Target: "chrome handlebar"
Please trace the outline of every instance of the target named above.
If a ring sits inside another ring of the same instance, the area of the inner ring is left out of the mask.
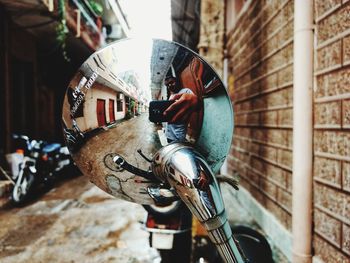
[[[156,154],[153,160],[152,167],[153,173],[162,180],[166,182],[175,190],[177,194],[206,229],[211,240],[217,247],[222,258],[227,262],[242,263],[246,261],[244,256],[238,244],[234,239],[227,217],[219,186],[215,177],[210,168],[202,156],[198,153],[189,145],[179,144],[175,143],[164,147]]]
[[[208,165],[204,158],[189,145],[180,143],[172,143],[160,149],[155,155],[151,163],[151,171],[144,171],[126,162],[124,158],[117,154],[113,159],[114,163],[120,168],[153,181],[156,185],[148,187],[147,191],[156,204],[169,204],[180,197],[192,213],[201,223],[206,229],[211,240],[216,246],[222,258],[228,263],[243,263],[247,262],[245,257],[237,242],[234,238],[228,221],[220,189],[215,176]],[[234,182],[230,182],[232,185],[237,187]]]

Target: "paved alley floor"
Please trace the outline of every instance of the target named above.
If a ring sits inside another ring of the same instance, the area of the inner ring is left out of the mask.
[[[148,232],[144,231],[140,222],[145,218],[145,210],[139,205],[117,199],[107,194],[89,182],[86,176],[78,176],[64,181],[59,186],[23,207],[15,208],[9,204],[0,209],[0,262],[6,263],[65,262],[85,262],[151,263],[160,262],[157,250],[149,247],[148,238]]]

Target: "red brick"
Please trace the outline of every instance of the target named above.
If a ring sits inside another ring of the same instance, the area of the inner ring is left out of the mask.
[[[337,41],[317,51],[317,64],[316,71],[325,69],[339,65],[341,65],[342,59],[342,49],[341,41]]]
[[[273,147],[267,146],[263,146],[263,144],[260,148],[260,156],[265,159],[275,162],[277,161],[277,149]]]
[[[344,207],[342,216],[348,220],[349,223],[350,219],[350,195],[348,194],[342,194],[343,198],[343,203]]]
[[[234,86],[236,90],[241,89],[242,89],[242,86],[248,83],[252,80],[250,75],[249,74],[245,74],[245,75],[234,81]],[[233,75],[237,76],[237,74],[241,74],[243,72],[236,72],[236,69],[234,69],[232,73]],[[237,61],[233,62],[236,63],[237,63]],[[238,99],[237,97],[236,99]]]
[[[260,178],[260,174],[259,176],[258,174],[253,172],[254,171],[249,171],[247,175],[248,180],[249,178],[250,183],[256,185],[254,186],[259,187]]]
[[[279,129],[268,129],[264,131],[266,135],[266,141],[270,143],[276,144],[284,146],[288,146],[288,131]]]
[[[317,77],[317,89],[315,95],[318,98],[330,96],[340,95],[343,94],[350,93],[350,72],[347,68],[324,75],[320,76]]]
[[[293,67],[292,65],[283,69],[278,72],[278,86],[282,86],[293,81]],[[284,31],[283,29],[282,32]]]
[[[285,173],[287,188],[288,191],[291,192],[292,192],[292,188],[293,182],[292,183],[293,178],[292,176],[292,172],[288,172],[286,171],[283,173]]]
[[[337,35],[341,33],[350,28],[350,20],[348,19],[350,11],[350,7],[349,5],[345,5],[344,7],[333,13],[329,16],[323,20],[318,23],[317,32],[317,34],[318,42],[321,43],[328,39]]]
[[[350,132],[345,132],[341,134],[341,135],[343,139],[344,145],[344,156],[345,156],[349,157],[350,155]]]
[[[342,237],[343,235],[342,245],[343,251],[349,255],[350,255],[350,226],[345,224],[343,224],[343,233]]]
[[[253,107],[255,110],[259,110],[266,109],[268,105],[267,104],[266,96],[260,96],[260,97],[253,99],[252,102]]]
[[[248,180],[247,179],[242,177],[240,181],[240,185],[250,192],[251,192],[251,186]]]
[[[247,150],[251,153],[257,155],[259,155],[260,149],[260,144],[251,142],[248,147]]]
[[[314,164],[314,177],[330,183],[339,187],[340,189],[341,185],[341,162],[337,160],[333,160],[319,157],[315,157]]]
[[[279,43],[278,39],[278,35],[275,35],[261,46],[261,48],[256,51],[256,56],[259,57],[263,57],[269,54],[278,48]]]
[[[330,125],[334,126],[335,125],[339,127],[341,126],[341,106],[340,102],[336,101],[338,102],[323,103],[317,104],[315,106],[315,125]]]
[[[277,186],[274,184],[270,182],[265,179],[262,178],[260,181],[260,191],[261,191],[271,198],[271,199],[276,200],[277,194]]]
[[[291,109],[283,109],[278,111],[278,125],[288,126],[292,126],[293,124],[293,110]]]
[[[316,209],[315,210],[314,215],[315,227],[315,231],[320,234],[330,242],[332,243],[338,247],[340,247],[341,243],[341,222]]]
[[[280,168],[274,165],[266,163],[266,177],[268,178],[280,186],[285,188],[287,187],[286,182],[286,175],[284,171]]]
[[[257,171],[262,172],[260,173],[264,173],[266,169],[266,163],[260,159],[257,158],[253,156],[251,159],[251,167]]]
[[[250,101],[245,101],[240,104],[241,105],[241,109],[239,110],[245,111],[249,111],[255,108],[253,107],[252,106],[252,102]]]
[[[292,152],[288,150],[279,149],[278,152],[278,163],[291,169],[292,169],[292,160],[293,162]]]
[[[343,176],[342,175],[343,185],[343,189],[347,191],[350,191],[350,163],[348,162],[343,162],[343,168],[342,172]]]
[[[349,156],[350,152],[350,133],[343,132],[327,131],[317,131],[317,129],[314,133],[314,147],[315,151],[320,152],[328,153],[338,155],[345,156]]]
[[[260,80],[261,88],[263,90],[269,90],[277,87],[278,83],[278,80],[277,82],[278,77],[277,73],[274,73]]]
[[[253,197],[260,203],[264,203],[263,202],[262,200],[265,198],[266,198],[264,194],[257,188],[253,185],[251,185],[252,187],[250,188],[250,192]]]
[[[328,263],[349,263],[349,259],[331,245],[328,243],[322,238],[317,235],[314,235],[314,240],[313,245],[314,243],[315,256],[317,256],[321,258],[323,262]]]
[[[343,128],[350,128],[350,100],[344,100],[343,103],[343,109],[342,114],[343,114],[342,118],[343,122]]]
[[[316,18],[318,18],[325,13],[335,7],[341,4],[341,0],[323,0],[321,1],[315,1],[315,6]]]
[[[235,127],[234,134],[237,135],[248,138],[248,140],[251,136],[251,130],[249,128],[239,127]]]
[[[246,149],[246,146],[247,144],[245,139],[237,138],[234,140],[234,143],[235,147],[242,149]]]
[[[252,132],[252,139],[264,142],[268,141],[267,140],[267,134],[266,130],[260,129],[256,128],[258,129],[253,129]]]
[[[249,115],[248,113],[247,120],[247,124],[250,125],[259,125],[260,120],[260,116],[259,113],[250,113]]]
[[[286,6],[285,5],[283,9],[282,10],[283,20],[286,21],[293,16],[294,12],[294,3],[293,1],[289,1]]]
[[[278,188],[277,193],[277,202],[289,212],[291,213],[292,211],[292,195],[288,192],[285,190],[281,188]]]
[[[243,114],[237,115],[235,117],[235,124],[238,125],[258,125],[259,123],[259,113],[247,113]]]
[[[350,36],[348,36],[343,39],[343,63],[345,64],[349,64],[350,62]]]
[[[345,209],[344,204],[344,195],[341,193],[326,186],[316,183],[314,185],[314,201],[315,205],[320,206],[339,216],[344,216]]]
[[[283,22],[283,15],[282,13],[278,13],[267,25],[265,29],[268,35],[267,36],[267,37],[273,33]]]
[[[290,148],[292,148],[293,144],[293,131],[291,130],[286,130],[288,131],[284,131],[286,132],[286,136],[287,146]]]
[[[260,125],[263,126],[276,126],[277,124],[278,114],[277,116],[277,111],[264,111],[260,113]]]

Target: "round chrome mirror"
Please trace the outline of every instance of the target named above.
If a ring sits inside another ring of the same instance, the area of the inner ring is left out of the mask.
[[[65,139],[74,160],[82,172],[98,187],[116,197],[142,204],[153,204],[154,202],[147,190],[149,186],[159,183],[130,171],[121,165],[124,160],[134,169],[147,173],[151,166],[149,162],[162,147],[170,143],[189,143],[203,156],[214,173],[218,172],[228,152],[231,143],[233,128],[233,113],[231,103],[221,80],[211,67],[197,54],[185,47],[173,42],[156,39],[145,40],[133,39],[125,39],[114,43],[96,52],[88,58],[71,81],[67,90],[63,105],[62,117]]]

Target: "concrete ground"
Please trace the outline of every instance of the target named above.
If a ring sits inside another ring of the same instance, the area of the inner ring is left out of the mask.
[[[12,263],[43,262],[61,263],[85,262],[152,263],[161,262],[158,253],[155,249],[149,247],[148,239],[149,233],[143,230],[141,222],[145,217],[145,211],[142,206],[115,198],[107,194],[89,182],[86,176],[74,176],[62,180],[57,187],[46,193],[41,193],[36,196],[26,205],[18,209],[8,203],[0,208],[0,262]],[[221,184],[225,204],[231,225],[244,224],[261,231],[254,220],[232,193],[232,188],[225,184]],[[287,259],[272,245],[275,263],[288,263]]]
[[[144,231],[140,222],[145,218],[145,210],[139,205],[113,198],[89,182],[86,176],[80,176],[67,179],[62,182],[58,186],[42,196],[38,196],[25,206],[21,208],[16,208],[9,204],[4,205],[0,211],[0,262],[8,263],[63,262],[98,262],[155,263],[160,261],[157,250],[149,247],[148,240],[148,232]]]
[[[275,263],[291,263],[280,250],[276,247],[274,243],[262,230],[247,209],[246,209],[244,204],[240,202],[236,195],[236,191],[230,185],[223,183],[225,184],[221,184],[221,189],[223,196],[224,201],[226,210],[229,220],[231,226],[238,225],[243,225],[248,226],[256,230],[265,236],[271,247],[273,256]]]

